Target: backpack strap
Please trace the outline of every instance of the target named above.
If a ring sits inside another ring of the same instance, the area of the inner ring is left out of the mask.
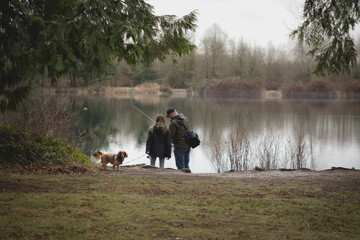
[[[189,132],[188,128],[185,126],[184,121],[184,119],[181,124],[185,129],[187,133],[188,132]]]

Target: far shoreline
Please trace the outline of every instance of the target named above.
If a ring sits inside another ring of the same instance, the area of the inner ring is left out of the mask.
[[[325,97],[310,97],[296,96],[288,98],[283,98],[283,94],[281,90],[263,90],[259,96],[245,95],[231,96],[227,96],[223,94],[215,95],[210,95],[203,94],[183,88],[173,88],[168,92],[163,92],[158,89],[150,89],[134,87],[114,87],[91,86],[87,87],[78,87],[74,88],[68,87],[44,87],[46,88],[36,87],[32,93],[49,94],[55,95],[58,94],[73,94],[83,96],[92,96],[101,95],[105,97],[125,98],[132,97],[142,97],[146,96],[153,97],[166,97],[177,98],[198,97],[202,97],[210,99],[214,98],[237,99],[266,100],[315,100],[313,101],[320,100],[328,101],[339,100],[343,100],[358,101],[360,98],[349,98],[343,97],[341,92],[337,91],[336,93],[336,97],[329,98]]]

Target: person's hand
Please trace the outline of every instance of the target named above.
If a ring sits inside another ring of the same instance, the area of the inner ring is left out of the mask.
[[[149,152],[146,152],[146,154],[149,154]]]

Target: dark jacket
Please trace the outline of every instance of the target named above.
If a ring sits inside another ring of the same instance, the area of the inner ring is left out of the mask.
[[[184,149],[189,147],[185,140],[185,135],[187,131],[190,131],[190,127],[191,127],[189,120],[181,113],[180,113],[174,117],[171,121],[169,125],[170,134],[172,143],[174,144],[174,148],[179,149]]]
[[[149,155],[153,157],[165,158],[166,157],[170,158],[171,156],[171,146],[170,133],[168,129],[164,134],[163,134],[160,127],[156,124],[152,126],[152,131],[149,129],[147,136],[146,145],[146,153],[149,152]]]

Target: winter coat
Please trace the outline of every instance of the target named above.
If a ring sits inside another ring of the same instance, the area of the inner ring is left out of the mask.
[[[185,135],[187,131],[190,131],[190,126],[191,128],[190,121],[181,113],[180,113],[174,117],[171,121],[169,125],[170,134],[172,143],[174,144],[174,148],[179,149],[184,149],[189,147],[185,140]]]
[[[153,157],[165,158],[166,157],[170,158],[171,156],[171,145],[170,134],[169,130],[167,130],[164,135],[161,130],[163,130],[156,124],[152,126],[152,131],[149,129],[147,136],[146,145],[146,153],[149,152],[149,155]]]

